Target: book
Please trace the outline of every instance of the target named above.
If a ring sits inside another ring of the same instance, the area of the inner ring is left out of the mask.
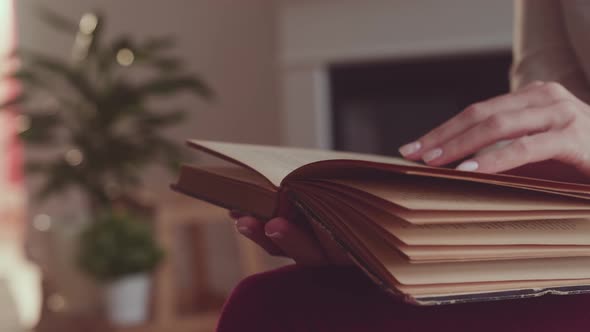
[[[590,185],[500,174],[489,174],[430,167],[398,158],[346,152],[189,140],[189,146],[212,158],[200,158],[200,162],[182,165],[173,190],[222,207],[243,212],[265,220],[278,216],[289,218],[298,213],[303,214],[320,240],[327,233],[372,280],[385,290],[407,302],[422,305],[433,305],[530,297],[548,294],[577,294],[590,292]]]

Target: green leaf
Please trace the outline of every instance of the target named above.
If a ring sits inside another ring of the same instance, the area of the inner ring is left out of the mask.
[[[55,138],[52,133],[46,130],[38,129],[29,129],[19,134],[20,139],[27,144],[34,145],[41,145],[41,146],[50,144],[55,142]]]
[[[69,187],[73,180],[71,172],[72,171],[71,167],[64,162],[60,160],[59,161],[52,163],[47,166],[48,171],[47,172],[48,177],[41,187],[39,191],[36,196],[39,201],[44,201],[50,196],[55,194],[59,194],[65,191]]]
[[[57,113],[43,112],[35,113],[31,112],[27,112],[27,116],[30,122],[30,125],[28,129],[20,133],[19,136],[25,143],[35,145],[47,145],[54,144],[56,140],[56,129],[61,124],[61,120]]]
[[[142,116],[141,123],[149,127],[164,127],[172,125],[177,124],[185,120],[187,113],[183,110],[171,110],[173,111],[162,112],[158,114],[148,113]]]
[[[138,48],[141,52],[148,53],[153,53],[169,49],[175,46],[176,44],[174,37],[170,36],[165,36],[163,37],[159,37],[151,38],[140,44]]]
[[[39,7],[38,11],[40,18],[47,24],[57,30],[68,33],[73,34],[77,32],[79,28],[78,23],[74,21],[70,21],[69,19],[46,7]]]
[[[104,74],[109,73],[116,63],[116,51],[110,48],[99,49],[97,48],[96,52],[97,66],[100,73]]]
[[[109,210],[92,223],[81,233],[77,261],[81,269],[92,277],[102,281],[108,281],[131,274],[152,271],[163,258],[163,251],[158,245],[153,237],[151,228],[146,223],[141,221],[137,216],[133,216],[128,213]]]
[[[121,49],[123,48],[127,48],[133,50],[131,51],[136,51],[137,48],[131,38],[127,36],[123,36],[116,38],[111,44],[111,45],[110,49],[115,53]]]
[[[22,68],[19,69],[6,77],[8,79],[14,79],[19,81],[20,83],[25,84],[34,84],[38,82],[39,82],[39,78],[37,76],[35,72]]]
[[[37,54],[28,54],[27,58],[30,66],[28,71],[33,72],[36,66],[38,70],[43,70],[51,73],[69,83],[71,87],[79,92],[81,96],[91,101],[96,101],[96,95],[91,84],[86,77],[83,76],[82,73],[62,61],[48,56]]]
[[[148,65],[152,66],[157,69],[164,72],[175,72],[179,71],[184,67],[184,63],[181,59],[172,57],[163,57],[161,58],[155,58],[147,62]]]
[[[40,72],[32,70],[27,68],[21,67],[20,69],[12,73],[5,77],[5,79],[13,79],[18,81],[22,85],[24,90],[31,90],[36,88],[49,90],[54,87],[50,84],[46,83],[41,77]]]
[[[27,160],[25,163],[24,167],[25,173],[30,174],[44,173],[48,171],[49,170],[49,166],[47,161],[35,160]]]
[[[213,96],[212,90],[201,80],[193,76],[181,76],[177,77],[162,77],[154,79],[143,84],[138,87],[139,93],[144,96],[149,95],[167,96],[184,90],[192,93],[200,97],[208,99],[212,98]]]

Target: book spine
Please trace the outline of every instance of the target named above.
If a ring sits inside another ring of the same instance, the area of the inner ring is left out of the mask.
[[[353,262],[358,267],[377,285],[386,292],[397,297],[402,297],[405,302],[414,303],[416,302],[411,298],[391,287],[389,285],[385,280],[381,278],[379,274],[371,269],[356,253],[349,244],[344,241],[339,237],[335,233],[318,215],[311,210],[307,208],[298,200],[294,194],[291,197],[293,204],[309,221],[314,223],[324,230],[349,257]]]
[[[288,220],[297,220],[298,218],[299,212],[297,208],[294,203],[296,201],[295,196],[293,192],[282,186],[279,190],[277,197],[277,201],[275,205],[275,209],[274,216],[284,218]]]

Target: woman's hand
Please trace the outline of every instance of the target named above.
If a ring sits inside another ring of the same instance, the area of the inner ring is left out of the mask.
[[[475,156],[461,163],[457,168],[462,170],[492,173],[505,171],[529,164],[549,160],[555,160],[573,166],[583,173],[586,180],[590,177],[590,107],[578,99],[558,83],[535,82],[520,90],[472,105],[459,114],[417,140],[400,148],[400,153],[409,160],[422,160],[431,166],[442,166],[465,158],[471,155]],[[264,222],[251,217],[235,215],[237,230],[271,254],[291,257],[299,264],[349,264],[350,260],[338,246],[326,235],[302,226],[306,222],[293,221],[277,218]],[[495,145],[501,141],[506,141],[501,145]]]
[[[297,220],[289,221],[283,218],[275,218],[265,222],[249,216],[243,216],[238,213],[232,212],[232,217],[236,219],[236,227],[237,231],[257,244],[270,254],[274,256],[285,256],[294,259],[296,263],[307,265],[338,264],[350,264],[350,260],[342,249],[325,233],[319,229],[313,230],[303,225],[310,225],[304,220]]]
[[[406,158],[412,160],[422,159],[427,165],[440,166],[460,160],[473,154],[477,154],[456,167],[460,170],[493,173],[505,171],[528,164],[548,160],[556,160],[574,167],[590,178],[590,107],[557,83],[534,82],[520,90],[471,105],[462,112],[420,138],[416,141],[402,146],[399,152]],[[486,149],[501,141],[507,142],[490,149]]]

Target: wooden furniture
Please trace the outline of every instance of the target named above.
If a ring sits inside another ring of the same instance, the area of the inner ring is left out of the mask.
[[[149,324],[132,328],[116,329],[122,332],[158,332],[162,331],[171,332],[210,332],[214,331],[223,299],[208,292],[209,287],[208,272],[208,254],[203,243],[202,231],[202,227],[216,223],[233,223],[226,210],[221,209],[205,203],[176,194],[164,202],[160,202],[160,206],[156,212],[156,237],[166,252],[166,258],[156,273],[153,293],[152,318]],[[179,229],[184,232],[183,227],[191,231],[194,242],[191,260],[195,266],[193,267],[194,289],[191,293],[202,298],[203,302],[200,306],[203,310],[188,314],[179,312],[179,295],[176,286],[178,264],[182,264],[180,259],[182,253],[176,252],[178,247],[175,239]],[[237,262],[242,277],[261,271],[265,268],[263,260],[264,252],[255,245],[235,232],[229,236],[215,241],[222,241],[235,242],[237,249]]]

